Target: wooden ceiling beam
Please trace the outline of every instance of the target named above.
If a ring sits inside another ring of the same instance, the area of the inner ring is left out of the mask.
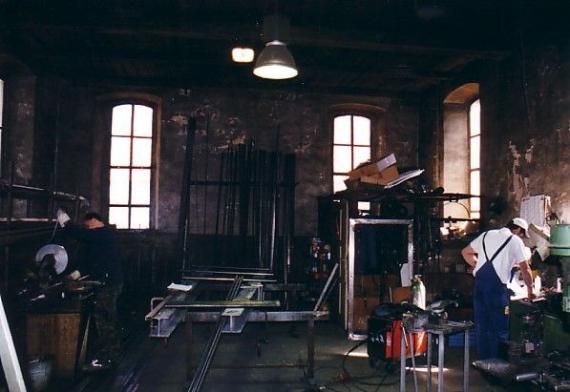
[[[464,41],[465,47],[437,45],[426,42],[419,43],[395,42],[386,42],[372,37],[378,36],[379,31],[343,31],[323,28],[313,29],[291,26],[290,45],[295,46],[315,47],[358,50],[376,52],[401,53],[415,55],[466,55],[481,58],[503,59],[509,52],[502,49],[490,49],[471,47]],[[84,33],[92,34],[95,40],[97,35],[124,36],[149,36],[161,38],[178,38],[201,41],[225,41],[229,43],[233,42],[236,37],[253,44],[261,45],[258,27],[241,24],[217,26],[193,24],[189,29],[169,28],[158,28],[142,26],[132,27],[87,26],[79,25],[57,25],[15,24],[6,26],[1,30],[7,30],[12,33],[24,33],[37,32],[43,34],[51,32]],[[430,37],[422,37],[423,41]]]
[[[53,69],[66,69],[71,71],[86,66],[88,71],[96,72],[96,68],[111,68],[117,64],[132,64],[142,68],[161,69],[166,74],[171,73],[173,69],[176,72],[187,72],[193,70],[208,70],[225,74],[230,73],[242,74],[244,69],[250,70],[252,65],[235,64],[231,62],[223,63],[213,60],[207,60],[188,57],[178,59],[143,56],[130,56],[126,57],[118,54],[85,52],[79,55],[73,51],[61,53],[53,52],[49,53],[34,51],[26,58],[31,62],[41,67],[49,66]],[[433,84],[451,79],[452,77],[448,75],[413,69],[388,67],[384,69],[381,65],[376,68],[372,67],[366,70],[352,70],[349,66],[343,67],[338,64],[331,66],[324,64],[312,64],[304,65],[298,64],[301,76],[303,77],[322,80],[327,79],[331,80],[365,78],[373,83],[381,80],[404,81],[421,81]]]

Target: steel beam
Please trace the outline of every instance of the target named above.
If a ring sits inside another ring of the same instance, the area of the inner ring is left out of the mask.
[[[183,280],[187,280],[208,281],[220,281],[231,282],[235,279],[228,277],[214,277],[192,276],[187,276],[187,275],[182,277]],[[270,279],[250,278],[243,278],[243,282],[249,282],[276,283],[276,279]]]
[[[227,300],[225,301],[210,301],[188,302],[172,302],[164,304],[166,308],[184,308],[188,309],[203,308],[252,308],[275,307],[280,307],[280,300],[234,300],[236,301]]]
[[[251,311],[248,315],[248,322],[296,322],[307,321],[311,318],[318,320],[324,320],[328,319],[329,311],[323,311],[314,312],[310,311],[276,311],[272,312],[258,311]],[[189,312],[187,316],[195,322],[214,322],[218,321],[221,313],[212,311],[210,312]]]

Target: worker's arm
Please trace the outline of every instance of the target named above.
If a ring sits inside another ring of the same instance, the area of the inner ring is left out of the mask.
[[[521,275],[526,286],[527,286],[528,297],[529,301],[535,298],[533,291],[533,281],[530,268],[528,263],[526,260],[518,263],[520,269]]]
[[[473,268],[475,268],[478,261],[477,254],[474,249],[469,245],[468,244],[461,252],[462,256],[467,264],[468,264]]]
[[[92,237],[92,232],[85,228],[81,226],[77,225],[69,224],[62,229],[63,234],[72,238],[79,241],[85,242],[89,242]]]

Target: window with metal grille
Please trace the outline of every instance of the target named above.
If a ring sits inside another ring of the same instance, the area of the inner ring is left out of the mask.
[[[345,114],[334,117],[333,124],[333,191],[336,192],[346,189],[345,181],[348,177],[348,172],[362,163],[370,160],[371,156],[371,122],[370,118],[364,116],[351,114]],[[359,209],[366,210],[370,209],[369,203],[359,202]]]
[[[469,108],[469,140],[470,162],[469,166],[470,174],[470,194],[478,196],[480,195],[480,183],[481,179],[480,160],[481,139],[480,124],[480,100],[478,99],[471,104]],[[480,197],[472,197],[470,200],[470,217],[473,219],[480,219]]]
[[[147,106],[132,104],[124,104],[113,107],[112,114],[110,165],[109,194],[109,223],[114,224],[120,229],[148,229],[150,225],[151,181],[153,134],[153,109]]]

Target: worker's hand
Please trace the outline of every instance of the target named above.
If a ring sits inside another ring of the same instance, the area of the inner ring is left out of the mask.
[[[530,290],[528,290],[528,299],[529,301],[533,301],[536,297],[534,293]]]
[[[65,224],[70,221],[70,216],[61,209],[58,209],[56,214],[57,218],[56,219],[58,223],[61,227],[65,227]]]

